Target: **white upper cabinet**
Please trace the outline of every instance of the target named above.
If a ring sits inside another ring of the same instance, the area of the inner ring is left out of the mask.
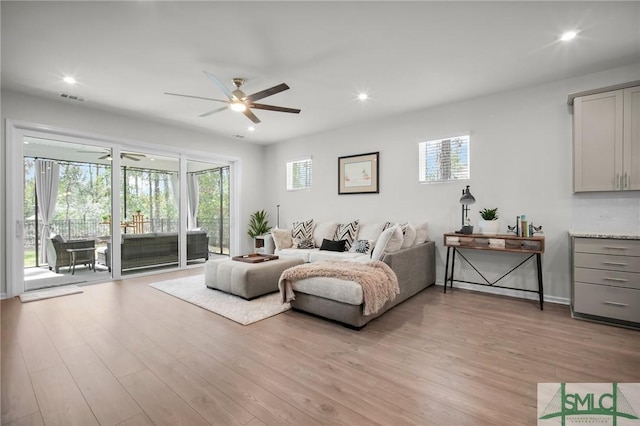
[[[574,192],[636,190],[640,190],[640,86],[583,96],[579,96],[574,99]]]

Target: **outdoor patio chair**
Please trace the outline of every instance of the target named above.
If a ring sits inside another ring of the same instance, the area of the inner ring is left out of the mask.
[[[66,241],[59,235],[55,235],[46,239],[47,262],[50,270],[55,269],[55,273],[59,273],[59,267],[69,267],[70,265],[71,256],[67,249],[87,248],[95,248],[95,240],[93,239],[70,240]],[[90,264],[92,260],[89,253],[80,252],[76,254],[76,265],[82,264],[86,265]]]

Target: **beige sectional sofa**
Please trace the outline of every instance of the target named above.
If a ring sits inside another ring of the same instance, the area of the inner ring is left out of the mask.
[[[389,265],[397,276],[401,294],[385,304],[381,310],[372,315],[363,315],[363,295],[361,287],[358,283],[330,277],[309,278],[291,283],[296,297],[291,303],[292,308],[336,321],[353,328],[360,329],[370,321],[429,286],[435,284],[435,243],[428,240],[426,233],[426,223],[419,240],[415,242],[415,227],[405,225],[405,233],[399,225],[391,226],[384,224],[359,225],[354,241],[361,240],[373,241],[373,249],[366,253],[325,251],[316,247],[309,249],[281,246],[283,235],[289,230],[275,230],[273,235],[276,246],[275,254],[281,257],[295,257],[307,262],[316,262],[326,260],[341,260],[347,262],[367,262],[373,260],[380,260]],[[335,227],[324,224],[314,224],[313,238],[316,246],[329,236],[336,238]],[[393,241],[384,241],[391,234]],[[414,232],[413,242],[407,240]]]

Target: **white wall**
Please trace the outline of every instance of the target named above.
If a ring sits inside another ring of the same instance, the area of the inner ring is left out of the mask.
[[[640,79],[640,64],[442,106],[374,122],[369,122],[268,146],[266,162],[276,175],[267,189],[266,207],[274,219],[277,204],[281,205],[280,227],[289,227],[293,220],[312,218],[318,221],[359,219],[369,222],[398,221],[429,222],[430,236],[437,244],[437,279],[440,284],[444,278],[444,258],[446,251],[442,246],[442,234],[460,228],[460,207],[458,200],[465,185],[469,184],[477,201],[470,213],[472,224],[477,225],[478,210],[498,206],[504,233],[507,224],[514,225],[516,215],[525,214],[534,224],[543,226],[546,238],[546,251],[543,256],[545,291],[548,300],[567,301],[570,295],[570,263],[568,230],[640,233],[640,193],[572,194],[572,116],[567,105],[567,94]],[[418,142],[471,132],[471,179],[467,181],[427,185],[418,183]],[[342,156],[380,151],[380,194],[337,195],[337,157]],[[313,156],[313,189],[306,192],[285,192],[285,162],[304,155]],[[467,252],[489,279],[496,279],[521,260],[519,255]],[[500,283],[517,288],[535,288],[535,268],[531,266],[516,271]],[[479,279],[468,266],[463,268],[461,277],[474,281]]]
[[[0,241],[6,242],[5,215],[7,194],[5,186],[6,178],[4,170],[6,151],[5,130],[5,120],[9,119],[87,132],[130,141],[136,141],[161,147],[172,147],[183,146],[192,151],[198,151],[216,156],[234,157],[238,159],[240,168],[239,183],[240,252],[246,252],[252,249],[252,242],[246,234],[246,228],[251,212],[262,208],[264,204],[263,177],[263,163],[264,147],[229,138],[220,137],[176,127],[160,122],[147,121],[94,109],[87,105],[41,98],[4,90],[1,92],[2,142],[0,153],[0,163],[2,170],[0,178],[2,196],[0,202]],[[5,244],[0,244],[0,293],[6,293],[6,249]]]

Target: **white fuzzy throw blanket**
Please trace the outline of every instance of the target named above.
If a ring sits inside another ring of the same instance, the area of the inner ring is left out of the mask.
[[[370,315],[378,312],[386,302],[394,299],[400,293],[397,277],[391,268],[382,261],[372,261],[364,263],[339,261],[323,261],[299,265],[285,270],[282,274],[279,281],[279,287],[283,303],[295,300],[295,295],[292,288],[292,282],[313,277],[330,277],[359,283],[362,287],[364,300],[363,307],[363,315]]]

